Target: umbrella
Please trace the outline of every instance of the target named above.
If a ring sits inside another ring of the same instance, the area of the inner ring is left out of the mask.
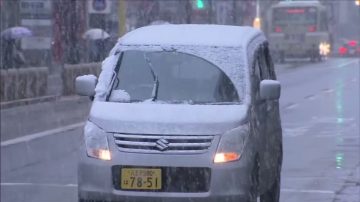
[[[5,39],[18,39],[20,38],[32,36],[32,31],[25,27],[20,27],[14,27],[8,28],[1,32],[1,37]]]
[[[86,31],[83,35],[83,38],[86,39],[97,40],[102,39],[106,39],[110,37],[110,36],[107,32],[102,29],[96,28],[92,29],[90,29]]]

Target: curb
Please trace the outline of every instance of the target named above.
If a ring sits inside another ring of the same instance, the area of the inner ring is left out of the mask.
[[[43,102],[55,101],[61,98],[63,96],[55,95],[53,96],[44,96],[35,98],[31,98],[16,100],[14,101],[0,102],[0,109],[6,109],[21,106],[35,104]]]

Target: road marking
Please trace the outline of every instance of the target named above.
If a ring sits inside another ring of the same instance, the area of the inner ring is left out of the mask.
[[[286,109],[286,110],[295,108],[299,105],[295,103],[291,103],[293,104],[289,104],[283,108]]]
[[[283,136],[286,137],[295,137],[305,135],[309,128],[305,126],[305,127],[303,126],[301,127],[291,128],[287,128],[283,127]]]
[[[325,93],[330,93],[334,92],[334,89],[323,89],[321,90]]]
[[[56,187],[78,187],[78,185],[76,184],[53,184],[47,183],[43,184],[31,183],[0,183],[1,186],[39,186]]]
[[[315,99],[315,95],[307,95],[309,96],[305,96],[304,99],[313,100]]]
[[[327,194],[335,194],[335,191],[327,190],[311,190],[295,189],[281,189],[282,192],[300,193],[312,193]]]
[[[351,64],[359,62],[357,61],[359,60],[354,60],[349,62],[347,62],[339,65],[335,67],[332,68],[342,68]]]
[[[56,134],[67,131],[73,130],[77,128],[81,127],[85,124],[82,122],[80,123],[78,123],[62,127],[54,129],[49,130],[42,132],[28,135],[17,138],[12,139],[1,142],[1,147],[6,146],[13,145],[11,144],[16,144],[33,140],[39,138]]]

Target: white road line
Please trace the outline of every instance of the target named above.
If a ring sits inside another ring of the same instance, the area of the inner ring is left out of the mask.
[[[43,184],[35,183],[0,183],[1,186],[39,186],[56,187],[76,187],[79,185],[75,184],[53,184],[47,183]]]
[[[335,191],[327,190],[311,190],[295,189],[281,189],[281,192],[285,192],[298,193],[311,193],[326,194],[335,194]]]
[[[338,137],[347,138],[352,139],[350,138],[355,138],[359,139],[360,137],[359,135],[350,135],[336,134],[324,135],[326,134],[322,135],[316,135],[313,137],[320,138],[329,138]]]
[[[78,123],[62,127],[54,129],[49,130],[42,132],[28,135],[1,142],[1,147],[19,143],[28,141],[43,137],[56,134],[67,131],[76,129],[84,125],[83,121],[82,123]]]
[[[330,93],[334,92],[334,89],[323,89],[322,91],[325,93]]]
[[[315,95],[307,95],[309,96],[305,96],[304,99],[313,100],[315,99]]]
[[[359,62],[357,61],[359,60],[355,60],[345,63],[339,65],[332,68],[342,68],[351,64]]]
[[[284,109],[292,109],[297,107],[299,105],[295,103],[292,104],[290,104],[284,107]]]

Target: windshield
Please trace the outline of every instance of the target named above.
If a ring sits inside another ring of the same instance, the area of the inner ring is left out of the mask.
[[[230,80],[218,67],[203,59],[192,55],[176,52],[154,52],[132,51],[125,51],[117,74],[117,82],[115,82],[112,93],[117,93],[113,90],[123,90],[130,96],[130,102],[137,102],[150,100],[154,100],[168,103],[212,104],[234,104],[239,102],[239,96],[233,84]]]
[[[313,7],[291,7],[287,8],[275,8],[273,11],[273,22],[274,26],[301,25],[316,25],[317,19],[317,9]]]

